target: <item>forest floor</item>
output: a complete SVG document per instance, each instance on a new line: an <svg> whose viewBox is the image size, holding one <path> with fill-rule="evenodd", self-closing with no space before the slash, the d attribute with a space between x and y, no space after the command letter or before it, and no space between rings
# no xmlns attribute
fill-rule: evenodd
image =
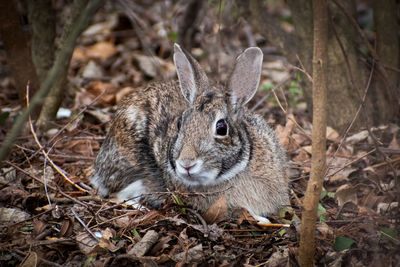
<svg viewBox="0 0 400 267"><path fill-rule="evenodd" d="M268 218L277 225L260 226L246 213L208 225L198 213L181 203L179 194L172 194L163 207L156 210L138 210L128 206L101 199L88 189L89 177L93 170L93 162L106 135L109 123L120 99L133 90L143 88L148 82L176 77L171 55L176 29L164 21L173 21L173 11L160 18L154 15L160 13L149 11L142 21L146 38L131 29L128 18L105 9L97 14L92 25L82 36L75 50L70 67L65 101L56 121L49 130L35 139L36 131L28 126L15 145L0 170L0 266L120 266L142 264L147 266L196 264L206 266L280 266L297 265L302 200L310 173L311 143L311 124L302 95L298 70L289 64L257 34L253 36L265 54L260 90L248 106L264 117L275 130L290 159L290 205L279 214ZM340 133L328 127L327 132L327 159L328 167L318 209L316 264L320 266L400 266L400 216L398 204L400 194L396 181L400 175L400 128L395 122L374 128ZM210 22L200 34L201 43L192 52L202 65L220 81L226 81L235 56L248 45L248 32L238 31L227 40L227 36L237 30L233 27L227 28L220 41L225 48L215 49L216 28ZM4 52L1 50L0 97L0 141L4 137L22 106L18 101L11 76L7 70ZM143 49L143 44L149 44L150 49ZM46 158L40 146L47 154Z"/></svg>

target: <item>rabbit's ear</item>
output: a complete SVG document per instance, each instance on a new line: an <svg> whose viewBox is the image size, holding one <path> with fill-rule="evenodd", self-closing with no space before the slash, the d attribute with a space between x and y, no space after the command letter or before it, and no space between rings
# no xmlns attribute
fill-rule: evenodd
<svg viewBox="0 0 400 267"><path fill-rule="evenodd" d="M196 60L184 51L178 44L174 44L174 54L173 58L175 66L176 66L179 83L182 93L186 100L191 104L193 104L196 98L202 91L208 87L208 81L207 77L205 73Z"/></svg>
<svg viewBox="0 0 400 267"><path fill-rule="evenodd" d="M258 88L259 84L262 65L263 58L263 54L260 48L256 47L250 47L237 57L235 66L230 78L228 87L229 91L230 104L231 104L234 110L238 110L251 100Z"/></svg>

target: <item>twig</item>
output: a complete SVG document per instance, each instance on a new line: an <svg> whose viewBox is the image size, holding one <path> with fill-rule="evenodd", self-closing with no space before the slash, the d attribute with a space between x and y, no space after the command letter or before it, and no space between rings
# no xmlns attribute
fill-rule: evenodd
<svg viewBox="0 0 400 267"><path fill-rule="evenodd" d="M71 213L72 212L74 216L78 221L92 237L98 241L99 241L99 238L92 232L75 211L72 207L71 209Z"/></svg>
<svg viewBox="0 0 400 267"><path fill-rule="evenodd" d="M90 207L86 204L72 197L60 190L50 185L48 185L48 189L49 188L57 192L58 192L72 201L87 208L89 208ZM13 167L26 175L39 182L43 184L44 184L44 182L38 178L32 175L26 171L16 165L15 164L8 161L5 161L5 163Z"/></svg>
<svg viewBox="0 0 400 267"><path fill-rule="evenodd" d="M53 206L50 197L48 193L47 182L46 172L46 168L47 162L45 157L43 168L43 177L45 192L50 208L53 209ZM26 87L26 104L27 108L29 108L29 81ZM37 139L36 135L34 132L31 117L29 113L29 118L28 118L31 131L35 139L35 142ZM41 148L41 147L39 143L39 148Z"/></svg>
<svg viewBox="0 0 400 267"><path fill-rule="evenodd" d="M66 176L63 171L61 171L59 167L52 161L44 150L38 139L36 134L33 128L33 125L29 114L29 121L30 129L35 141L45 158L46 159L47 159L56 171L66 180L71 184L81 191L84 192L89 192L85 189L84 189L75 183ZM29 109L29 99L27 99L27 106ZM44 184L45 184L46 187L46 181Z"/></svg>
<svg viewBox="0 0 400 267"><path fill-rule="evenodd" d="M186 210L190 212L198 218L202 224L204 229L204 237L208 237L209 229L208 225L202 216L194 210L190 208L186 208Z"/></svg>
<svg viewBox="0 0 400 267"><path fill-rule="evenodd" d="M59 263L49 261L39 256L37 256L38 261L39 259L39 263L41 262L49 266L61 267L64 265L57 264ZM22 251L19 249L14 249L16 252L25 256L29 256L27 255L31 253L29 253ZM23 265L19 265L21 266L25 266L24 263ZM33 253L35 253L34 251Z"/></svg>
<svg viewBox="0 0 400 267"><path fill-rule="evenodd" d="M328 175L326 174L327 177L329 177L333 176L344 169L345 168L356 162L365 157L376 151L376 149L372 149L372 150L366 153L359 157L354 160L347 163L339 169L334 172L333 173Z"/></svg>
<svg viewBox="0 0 400 267"><path fill-rule="evenodd" d="M146 232L146 233L140 241L134 245L134 247L127 252L127 254L136 256L140 257L145 255L150 248L157 242L159 238L159 234L155 231L154 230L150 230Z"/></svg>
<svg viewBox="0 0 400 267"><path fill-rule="evenodd" d="M290 228L290 224L284 224L268 223L262 223L258 222L257 225L265 227L281 227ZM258 230L253 230L256 231Z"/></svg>
<svg viewBox="0 0 400 267"><path fill-rule="evenodd" d="M268 98L270 94L280 87L284 85L287 81L289 81L292 76L290 73L288 76L281 81L270 90L269 91L266 95L257 102L250 110L252 113L258 107Z"/></svg>
<svg viewBox="0 0 400 267"><path fill-rule="evenodd" d="M381 167L389 164L388 163L387 161L383 162L370 166L375 169L376 168ZM394 163L395 162L400 161L400 157L397 157L393 159L389 159L390 163Z"/></svg>

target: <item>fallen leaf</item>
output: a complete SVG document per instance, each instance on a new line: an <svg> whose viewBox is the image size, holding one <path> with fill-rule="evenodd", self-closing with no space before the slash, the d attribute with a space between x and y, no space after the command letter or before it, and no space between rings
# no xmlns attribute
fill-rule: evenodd
<svg viewBox="0 0 400 267"><path fill-rule="evenodd" d="M118 103L126 96L130 94L135 91L135 89L131 87L127 86L129 87L125 87L118 91L115 96L116 98L116 103Z"/></svg>
<svg viewBox="0 0 400 267"><path fill-rule="evenodd" d="M99 103L106 106L111 105L115 105L115 95L118 90L119 89L115 86L113 84L99 81L91 81L86 87L87 92L91 94L91 102L93 101L95 97L96 97L100 95L102 96L98 99L98 103Z"/></svg>
<svg viewBox="0 0 400 267"><path fill-rule="evenodd" d="M351 136L347 137L345 140L347 143L354 144L358 143L364 140L369 136L369 132L366 130L364 130L360 132Z"/></svg>
<svg viewBox="0 0 400 267"><path fill-rule="evenodd" d="M38 257L36 252L32 252L32 251L28 253L24 259L18 266L21 267L28 267L37 266L38 262Z"/></svg>
<svg viewBox="0 0 400 267"><path fill-rule="evenodd" d="M300 148L305 151L309 154L312 155L312 146L310 145L308 146L304 146Z"/></svg>
<svg viewBox="0 0 400 267"><path fill-rule="evenodd" d="M77 154L79 154L88 157L92 157L95 155L94 154L93 150L97 150L100 149L100 145L98 141L94 140L71 140L65 145L65 149L66 148Z"/></svg>
<svg viewBox="0 0 400 267"><path fill-rule="evenodd" d="M328 126L327 125L326 132L326 138L331 141L338 142L340 136L338 132L332 128Z"/></svg>
<svg viewBox="0 0 400 267"><path fill-rule="evenodd" d="M48 225L44 222L36 218L34 219L32 224L34 228L33 235L34 236L36 236L40 234L44 231L47 226Z"/></svg>
<svg viewBox="0 0 400 267"><path fill-rule="evenodd" d="M11 224L24 221L30 218L30 214L27 213L17 208L0 208L0 223L5 224Z"/></svg>
<svg viewBox="0 0 400 267"><path fill-rule="evenodd" d="M378 213L383 215L389 212L394 209L397 209L398 207L398 202L392 202L390 203L379 203L377 206L377 211Z"/></svg>
<svg viewBox="0 0 400 267"><path fill-rule="evenodd" d="M333 245L333 248L337 251L342 251L350 248L353 243L355 243L356 242L352 239L346 237L340 236L337 236Z"/></svg>
<svg viewBox="0 0 400 267"><path fill-rule="evenodd" d="M292 159L292 161L297 162L306 162L310 160L310 156L309 153L308 153L304 150L300 148L300 149L297 150L298 154Z"/></svg>
<svg viewBox="0 0 400 267"><path fill-rule="evenodd" d="M86 232L81 232L76 235L76 239L78 246L82 253L87 254L85 255L89 254L95 250L99 250L100 247L98 246L99 242L100 241L98 241L88 233L85 231Z"/></svg>
<svg viewBox="0 0 400 267"><path fill-rule="evenodd" d="M103 123L111 121L111 114L108 112L104 112L104 111L100 109L96 109L94 110L87 110L84 112L91 115L95 118L100 122Z"/></svg>
<svg viewBox="0 0 400 267"><path fill-rule="evenodd" d="M200 244L187 250L187 254L186 252L182 252L177 254L173 256L174 260L179 262L180 261L190 262L198 260L202 258L203 256L203 251L202 244Z"/></svg>
<svg viewBox="0 0 400 267"><path fill-rule="evenodd" d="M282 145L287 149L289 149L290 142L290 138L292 133L295 126L295 119L292 113L287 116L286 124L284 128L282 128L279 124L277 128L276 127L276 132L279 139Z"/></svg>
<svg viewBox="0 0 400 267"><path fill-rule="evenodd" d="M331 227L330 227L324 222L318 222L316 225L316 230L322 235L323 239L330 239L333 235L334 233Z"/></svg>
<svg viewBox="0 0 400 267"><path fill-rule="evenodd" d="M224 220L226 220L228 216L228 207L227 207L225 194L222 194L220 198L211 205L203 215L203 217L206 221L206 222L210 224Z"/></svg>
<svg viewBox="0 0 400 267"><path fill-rule="evenodd" d="M102 41L104 42L99 42L91 46L86 49L87 56L91 58L104 60L114 55L117 51L117 50L114 44L110 42L108 42Z"/></svg>
<svg viewBox="0 0 400 267"><path fill-rule="evenodd" d="M136 61L137 62L140 69L146 75L152 78L159 77L161 76L164 80L165 79L171 78L175 76L175 66L171 63L154 56L148 56L136 54L132 55Z"/></svg>
<svg viewBox="0 0 400 267"><path fill-rule="evenodd" d="M287 247L283 248L278 248L278 251L275 251L268 259L268 264L265 265L271 267L287 266L289 261L289 248Z"/></svg>
<svg viewBox="0 0 400 267"><path fill-rule="evenodd" d="M106 228L106 229L100 231L102 236L101 237L98 243L98 246L102 248L106 249L111 252L115 252L121 248L123 244L121 243L118 244L120 245L116 245L112 242L112 238L115 236L115 232L114 230L110 228Z"/></svg>
<svg viewBox="0 0 400 267"><path fill-rule="evenodd" d="M396 135L397 134L394 134L392 140L389 145L388 148L391 149L396 150L400 150L400 147L397 140Z"/></svg>
<svg viewBox="0 0 400 267"><path fill-rule="evenodd" d="M92 60L90 60L83 69L82 73L82 77L86 78L87 79L98 79L103 76L103 71L101 67L96 63Z"/></svg>
<svg viewBox="0 0 400 267"><path fill-rule="evenodd" d="M357 187L346 184L345 184L341 186L336 190L335 196L338 202L338 206L341 207L346 203L351 202L357 205L358 204L357 191Z"/></svg>

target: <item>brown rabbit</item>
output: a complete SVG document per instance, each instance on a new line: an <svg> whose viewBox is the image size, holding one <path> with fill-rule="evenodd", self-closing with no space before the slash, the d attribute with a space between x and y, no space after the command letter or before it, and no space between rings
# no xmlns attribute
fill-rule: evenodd
<svg viewBox="0 0 400 267"><path fill-rule="evenodd" d="M258 47L247 48L237 59L227 87L222 87L210 82L200 65L175 43L174 52L174 62L177 70L178 80L150 85L143 91L136 91L123 100L118 109L109 132L95 162L95 172L90 180L102 197L115 192L119 201L130 200L131 205L144 198L153 206L159 206L165 195L158 192L181 190L200 193L188 198L188 204L203 212L224 194L229 211L239 207L246 208L256 219L263 220L263 216L276 212L279 208L288 203L288 180L286 176L286 168L287 164L285 154L273 131L261 116L250 112L246 107L258 88L261 70L263 54Z"/></svg>

